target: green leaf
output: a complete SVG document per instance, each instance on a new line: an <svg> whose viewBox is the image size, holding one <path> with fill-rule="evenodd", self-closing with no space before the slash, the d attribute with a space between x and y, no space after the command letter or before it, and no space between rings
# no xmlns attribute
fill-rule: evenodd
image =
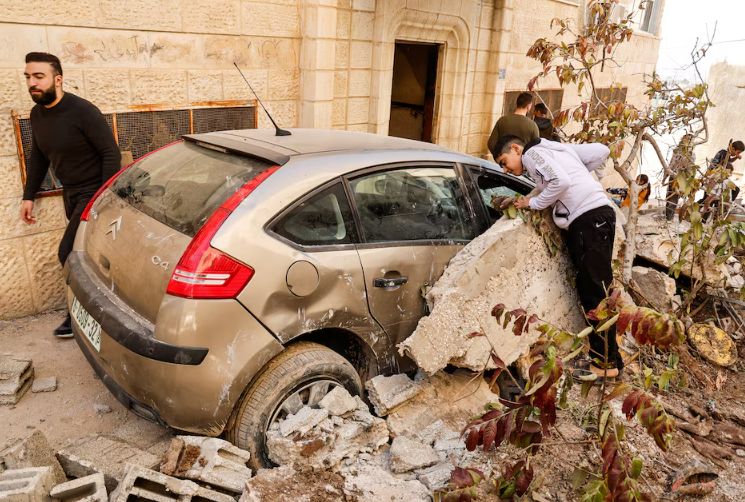
<svg viewBox="0 0 745 502"><path fill-rule="evenodd" d="M566 363L570 361L580 354L583 350L584 348L584 344L577 349L572 352L566 356L562 358L562 362Z"/></svg>
<svg viewBox="0 0 745 502"><path fill-rule="evenodd" d="M668 366L676 370L680 359L678 354L674 352L670 354L668 361Z"/></svg>
<svg viewBox="0 0 745 502"><path fill-rule="evenodd" d="M581 394L582 398L587 398L588 395L590 391L594 385L594 380L590 381L587 381L582 383L581 390Z"/></svg>
<svg viewBox="0 0 745 502"><path fill-rule="evenodd" d="M586 328L581 332L577 335L577 338L584 338L588 336L593 332L593 328L594 327L590 326Z"/></svg>
<svg viewBox="0 0 745 502"><path fill-rule="evenodd" d="M571 483L574 490L578 490L582 486L583 486L589 476L589 472L587 470L579 468L575 468L574 473L573 471Z"/></svg>
<svg viewBox="0 0 745 502"><path fill-rule="evenodd" d="M507 210L508 216L511 219L515 219L517 216L517 209L513 206L515 205L510 205Z"/></svg>
<svg viewBox="0 0 745 502"><path fill-rule="evenodd" d="M617 314L613 317L608 320L597 329L598 332L602 332L607 330L617 322L619 318L620 314L621 313Z"/></svg>
<svg viewBox="0 0 745 502"><path fill-rule="evenodd" d="M643 460L639 457L633 457L630 473L631 478L638 479L641 473L643 466Z"/></svg>
<svg viewBox="0 0 745 502"><path fill-rule="evenodd" d="M551 376L551 372L545 372L542 376L542 378L536 383L531 386L530 390L529 390L523 395L528 396L529 396L533 394L547 382Z"/></svg>
<svg viewBox="0 0 745 502"><path fill-rule="evenodd" d="M670 374L668 371L664 371L660 376L658 380L658 387L662 390L667 390L670 378Z"/></svg>
<svg viewBox="0 0 745 502"><path fill-rule="evenodd" d="M601 416L601 418L599 426L599 434L601 438L604 436L604 432L608 421L609 416L611 412L610 408L606 408L608 409L605 409Z"/></svg>

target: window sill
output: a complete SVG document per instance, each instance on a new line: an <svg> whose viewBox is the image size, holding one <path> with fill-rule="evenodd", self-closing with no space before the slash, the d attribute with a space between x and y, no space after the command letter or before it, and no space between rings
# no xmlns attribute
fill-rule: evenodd
<svg viewBox="0 0 745 502"><path fill-rule="evenodd" d="M581 7L579 1L575 0L553 0L554 2L568 5L577 7Z"/></svg>
<svg viewBox="0 0 745 502"><path fill-rule="evenodd" d="M657 40L661 40L661 37L648 32L647 32L640 30L634 30L633 35L636 35L645 38L649 38Z"/></svg>

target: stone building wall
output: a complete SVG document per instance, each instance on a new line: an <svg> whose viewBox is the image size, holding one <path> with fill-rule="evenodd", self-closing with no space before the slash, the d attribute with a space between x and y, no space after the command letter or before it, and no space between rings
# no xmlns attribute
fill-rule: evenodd
<svg viewBox="0 0 745 502"><path fill-rule="evenodd" d="M192 105L213 101L250 99L249 91L233 66L234 61L240 65L281 126L343 129L388 134L395 41L441 43L433 135L435 143L487 158L486 142L495 121L502 115L505 91L522 90L539 67L524 55L534 40L551 34L549 23L555 17L584 18L579 1L563 0L68 0L59 3L36 0L3 0L0 15L0 318L17 317L63 306L64 290L55 252L65 224L61 197L38 198L36 207L37 225L27 225L18 220L22 187L11 110L29 110L33 104L27 93L23 75L23 55L34 50L53 52L63 61L65 89L91 101L106 112L141 108L148 105ZM659 38L639 33L621 54L626 64L598 75L602 81L620 80L629 87L629 101L644 104L638 72L650 72L657 58ZM568 87L564 95L564 107L578 101L575 91ZM259 128L269 125L265 117L259 113Z"/></svg>

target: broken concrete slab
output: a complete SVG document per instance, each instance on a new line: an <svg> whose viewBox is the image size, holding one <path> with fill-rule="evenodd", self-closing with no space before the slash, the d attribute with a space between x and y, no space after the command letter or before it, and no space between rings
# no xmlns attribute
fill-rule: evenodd
<svg viewBox="0 0 745 502"><path fill-rule="evenodd" d="M175 500L182 502L190 502L193 498L201 502L235 502L234 497L205 488L192 481L178 479L138 465L126 464L122 481L111 496L111 502L125 502L129 500L143 500L157 502L169 502Z"/></svg>
<svg viewBox="0 0 745 502"><path fill-rule="evenodd" d="M359 454L373 452L389 442L389 432L385 421L374 417L363 410L358 410L338 424L328 419L307 433L299 437L284 437L276 430L267 432L267 446L270 459L278 465L299 465L326 469L336 467L345 459ZM363 420L358 420L359 415Z"/></svg>
<svg viewBox="0 0 745 502"><path fill-rule="evenodd" d="M405 374L399 374L388 377L381 375L375 377L366 383L369 398L378 416L382 417L388 414L396 407L412 398L421 392L421 387L413 381Z"/></svg>
<svg viewBox="0 0 745 502"><path fill-rule="evenodd" d="M421 319L415 332L399 346L401 353L408 355L427 373L433 374L449 364L480 371L488 364L491 345L506 364L510 364L526 353L541 334L535 329L518 337L513 334L509 325L506 329L495 322L491 314L493 307L501 303L510 309L523 308L558 329L579 333L586 325L579 306L577 293L570 280L573 268L567 253L560 250L556 257L551 255L542 237L520 218L511 220L504 218L498 221L485 233L475 239L456 255L427 296L432 314ZM485 332L486 337L470 338L472 332Z"/></svg>
<svg viewBox="0 0 745 502"><path fill-rule="evenodd" d="M341 475L332 472L294 469L290 464L274 469L261 471L253 478L246 483L246 489L238 502L344 502L348 500L344 494L344 479Z"/></svg>
<svg viewBox="0 0 745 502"><path fill-rule="evenodd" d="M55 376L50 376L52 377L38 378L34 379L31 389L32 393L51 392L55 391L57 388L57 380Z"/></svg>
<svg viewBox="0 0 745 502"><path fill-rule="evenodd" d="M638 266L632 267L632 278L636 283L644 299L651 303L653 308L661 312L670 312L673 306L673 298L676 293L676 283L674 279L668 275L655 269Z"/></svg>
<svg viewBox="0 0 745 502"><path fill-rule="evenodd" d="M401 480L389 472L379 467L371 465L362 466L345 469L341 473L344 477L344 492L349 498L358 502L431 502L431 496L427 487L417 480Z"/></svg>
<svg viewBox="0 0 745 502"><path fill-rule="evenodd" d="M450 462L443 462L422 470L416 471L417 479L425 485L430 491L434 491L447 485L451 478L451 473L455 468Z"/></svg>
<svg viewBox="0 0 745 502"><path fill-rule="evenodd" d="M185 446L177 462L176 472L178 477L199 481L237 493L243 492L246 483L251 477L251 469L246 465L250 458L249 452L236 447L229 442L216 438L193 436L180 436L174 440L180 440ZM172 460L173 453L170 447L164 459L168 462ZM189 446L199 451L198 456L188 455Z"/></svg>
<svg viewBox="0 0 745 502"><path fill-rule="evenodd" d="M127 464L132 464L148 469L157 469L160 463L160 458L147 452L134 447L120 440L103 436L87 436L57 452L57 457L68 477L81 478L97 473L104 474L106 487L110 494L124 477L124 469Z"/></svg>
<svg viewBox="0 0 745 502"><path fill-rule="evenodd" d="M103 474L98 473L93 475L77 479L57 485L51 490L50 495L53 499L58 499L63 502L108 502L108 495Z"/></svg>
<svg viewBox="0 0 745 502"><path fill-rule="evenodd" d="M286 437L293 433L298 432L302 435L306 433L328 417L329 413L327 409L315 409L305 406L294 415L288 415L286 419L279 424L279 430L283 437Z"/></svg>
<svg viewBox="0 0 745 502"><path fill-rule="evenodd" d="M440 457L432 447L421 443L404 436L399 436L394 439L390 449L390 468L393 473L403 473L425 468L436 464L440 462Z"/></svg>
<svg viewBox="0 0 745 502"><path fill-rule="evenodd" d="M351 394L342 386L337 386L322 399L319 403L320 407L328 410L329 414L336 416L340 416L357 409L358 403Z"/></svg>
<svg viewBox="0 0 745 502"><path fill-rule="evenodd" d="M35 431L31 436L10 445L0 451L0 465L4 465L6 469L19 469L35 467L50 467L53 475L53 480L55 484L63 483L67 480L64 472L45 436L41 431Z"/></svg>
<svg viewBox="0 0 745 502"><path fill-rule="evenodd" d="M34 371L33 366L31 361L10 355L0 355L0 405L14 405L19 401L32 386Z"/></svg>
<svg viewBox="0 0 745 502"><path fill-rule="evenodd" d="M32 467L34 468L17 469L13 469L0 472L0 499L4 502L50 502L51 500L49 493L54 485L54 476L51 467Z"/></svg>

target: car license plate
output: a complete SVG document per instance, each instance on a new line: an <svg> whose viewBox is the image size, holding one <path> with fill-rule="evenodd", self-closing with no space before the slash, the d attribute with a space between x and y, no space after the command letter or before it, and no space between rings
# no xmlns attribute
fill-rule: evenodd
<svg viewBox="0 0 745 502"><path fill-rule="evenodd" d="M100 352L101 332L101 325L96 321L92 317L82 306L75 296L73 298L70 313L78 325L85 336L99 353Z"/></svg>

